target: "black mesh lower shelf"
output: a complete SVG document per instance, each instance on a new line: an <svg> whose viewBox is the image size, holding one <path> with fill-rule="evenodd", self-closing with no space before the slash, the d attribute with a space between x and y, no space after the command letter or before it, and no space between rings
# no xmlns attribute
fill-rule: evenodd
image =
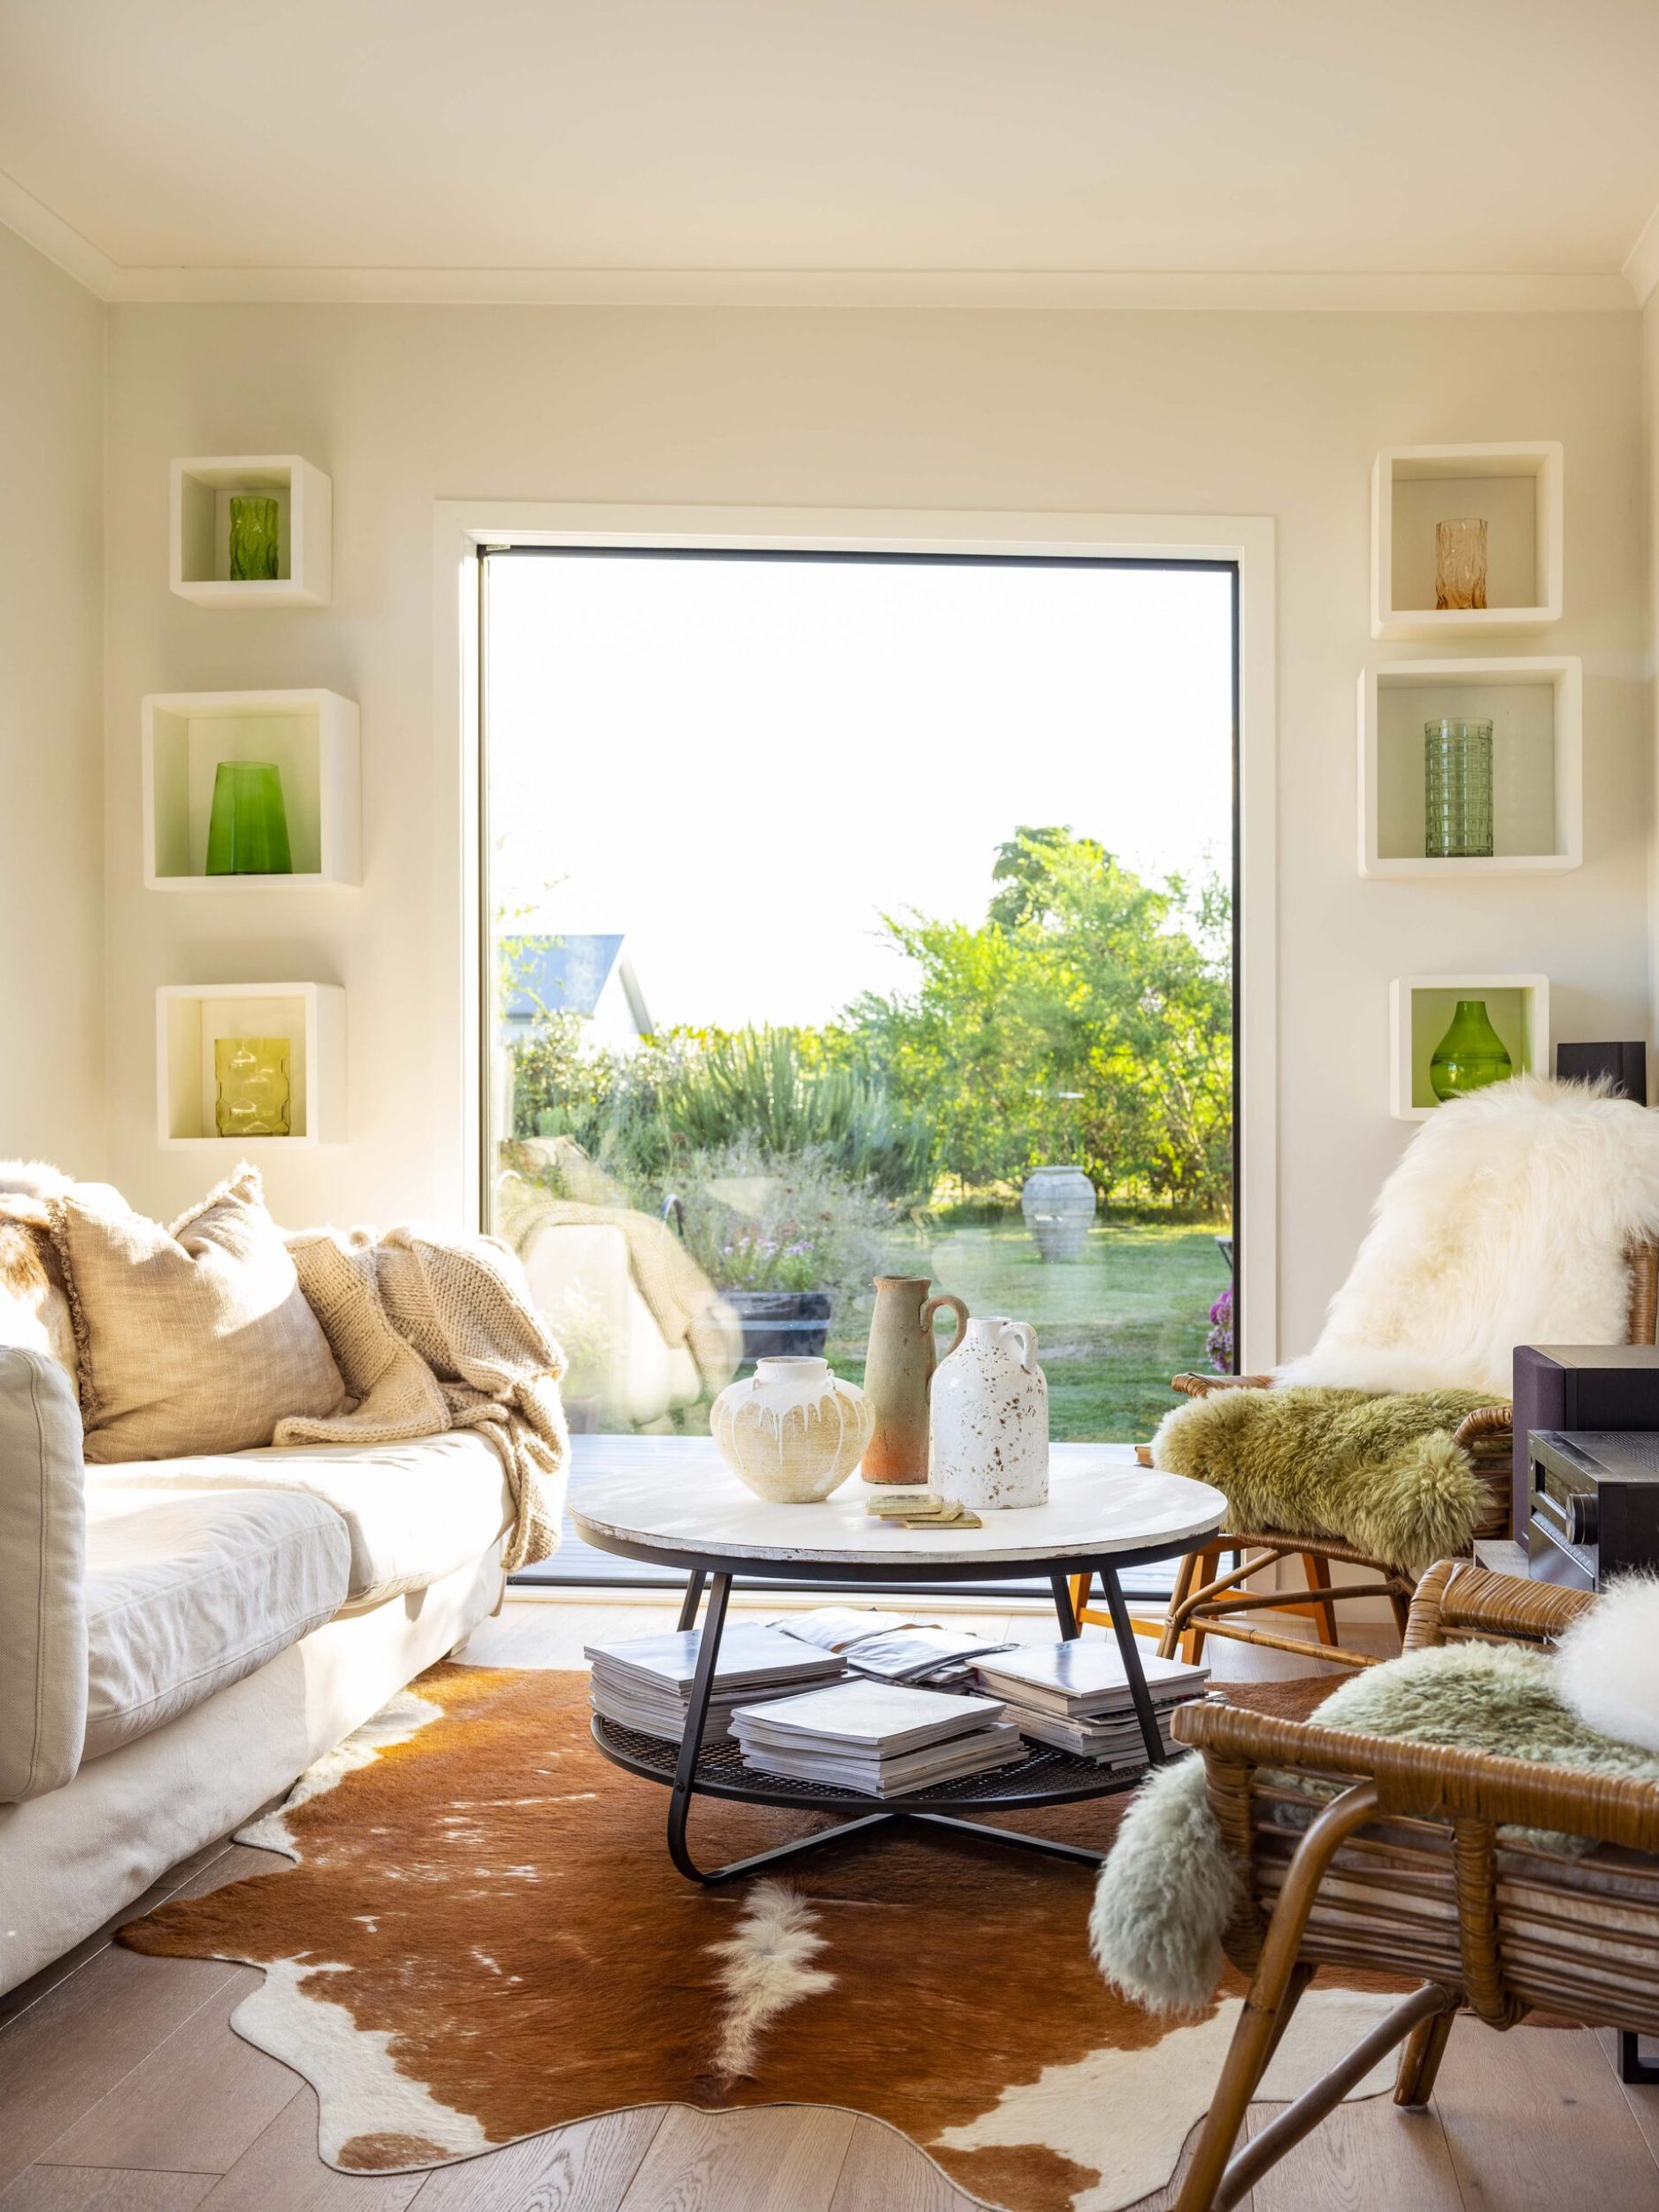
<svg viewBox="0 0 1659 2212"><path fill-rule="evenodd" d="M736 1740L729 1739L702 1749L695 1773L695 1790L738 1801L841 1812L941 1809L1009 1810L1108 1796L1134 1786L1146 1773L1145 1764L1115 1770L1056 1748L1028 1744L1020 1759L987 1772L954 1778L921 1792L884 1799L810 1781L766 1775L745 1766ZM674 1780L680 1747L676 1743L649 1736L595 1714L591 1721L594 1741L606 1756L627 1770L668 1786Z"/></svg>

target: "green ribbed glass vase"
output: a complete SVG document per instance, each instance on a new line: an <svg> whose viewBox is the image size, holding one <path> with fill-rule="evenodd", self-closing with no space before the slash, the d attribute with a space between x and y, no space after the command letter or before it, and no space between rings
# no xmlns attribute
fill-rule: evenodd
<svg viewBox="0 0 1659 2212"><path fill-rule="evenodd" d="M287 874L292 872L290 845L280 771L275 764L250 762L222 762L217 766L204 872L210 876L238 874Z"/></svg>
<svg viewBox="0 0 1659 2212"><path fill-rule="evenodd" d="M1493 765L1493 722L1443 718L1425 723L1425 857L1491 856L1494 850Z"/></svg>
<svg viewBox="0 0 1659 2212"><path fill-rule="evenodd" d="M1452 1023L1436 1048L1430 1064L1430 1083L1437 1099L1441 1102L1508 1079L1513 1072L1512 1059L1488 1018L1486 1002L1481 1000L1457 1001Z"/></svg>

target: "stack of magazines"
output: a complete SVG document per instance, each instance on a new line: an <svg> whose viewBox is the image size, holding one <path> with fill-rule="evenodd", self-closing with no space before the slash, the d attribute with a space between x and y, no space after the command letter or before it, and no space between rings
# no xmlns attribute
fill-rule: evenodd
<svg viewBox="0 0 1659 2212"><path fill-rule="evenodd" d="M1005 1701L1008 1716L1024 1736L1114 1767L1127 1767L1146 1763L1146 1748L1122 1661L1113 1642L1079 1639L1024 1647L979 1662L975 1672L986 1690ZM1177 1705L1202 1695L1209 1678L1208 1667L1149 1655L1142 1663L1165 1750L1171 1750L1168 1717Z"/></svg>
<svg viewBox="0 0 1659 2212"><path fill-rule="evenodd" d="M975 1696L956 1696L869 1680L849 1680L835 1686L761 1704L740 1705L732 1716L732 1732L741 1746L744 1766L757 1771L819 1783L877 1798L901 1796L1009 1763L1025 1755L1019 1731L1004 1720L1002 1703Z"/></svg>
<svg viewBox="0 0 1659 2212"><path fill-rule="evenodd" d="M852 1672L888 1682L948 1690L972 1686L974 1660L1016 1647L1007 1641L948 1629L937 1624L906 1620L870 1609L826 1607L777 1618L770 1625L786 1634L842 1655Z"/></svg>
<svg viewBox="0 0 1659 2212"><path fill-rule="evenodd" d="M647 1634L585 1647L591 1667L590 1698L594 1709L606 1719L649 1735L677 1742L683 1737L698 1653L699 1630ZM798 1694L803 1687L841 1680L848 1671L841 1656L755 1624L729 1624L721 1640L703 1740L710 1745L727 1739L733 1707Z"/></svg>

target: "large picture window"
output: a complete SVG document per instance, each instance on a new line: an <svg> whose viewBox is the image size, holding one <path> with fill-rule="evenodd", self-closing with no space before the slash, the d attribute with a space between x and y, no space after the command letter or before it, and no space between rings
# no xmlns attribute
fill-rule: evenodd
<svg viewBox="0 0 1659 2212"><path fill-rule="evenodd" d="M766 1351L818 1352L859 1379L876 1274L926 1276L970 1306L1035 1324L1056 1439L1144 1438L1179 1367L1233 1363L1237 572L1228 563L535 548L488 553L482 646L487 949L486 1217L516 1245L572 1363L565 1389L574 1429L606 1436L706 1434L711 1396Z"/></svg>

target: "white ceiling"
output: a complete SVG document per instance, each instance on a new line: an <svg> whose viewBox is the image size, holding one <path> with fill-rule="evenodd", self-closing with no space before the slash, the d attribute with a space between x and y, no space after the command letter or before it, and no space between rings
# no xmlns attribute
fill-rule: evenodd
<svg viewBox="0 0 1659 2212"><path fill-rule="evenodd" d="M1486 279L1490 301L1625 305L1659 274L1659 0L0 0L0 215L111 296L551 296L683 280L681 296L747 273L797 273L797 288L856 278L902 291L990 277L1084 297L1094 279L1146 290L1204 273L1286 301L1347 279L1431 280Z"/></svg>

